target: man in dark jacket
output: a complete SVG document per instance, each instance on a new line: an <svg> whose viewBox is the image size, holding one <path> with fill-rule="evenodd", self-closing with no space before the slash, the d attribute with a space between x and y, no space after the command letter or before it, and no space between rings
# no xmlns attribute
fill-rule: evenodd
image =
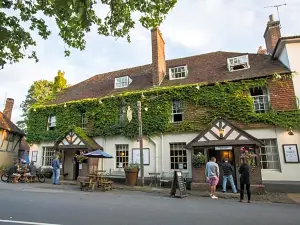
<svg viewBox="0 0 300 225"><path fill-rule="evenodd" d="M228 158L225 158L224 161L223 165L222 163L223 175L223 180L222 191L225 192L226 192L227 179L228 181L229 179L230 185L231 183L232 191L235 193L237 193L237 190L235 185L234 182L232 174L233 174L233 170L232 165L228 162Z"/></svg>
<svg viewBox="0 0 300 225"><path fill-rule="evenodd" d="M52 184L57 185L59 185L60 169L60 165L58 157L58 155L56 155L54 160L52 162L52 169L53 173L52 178Z"/></svg>
<svg viewBox="0 0 300 225"><path fill-rule="evenodd" d="M246 158L243 158L242 160L242 164L240 168L239 167L240 179L240 186L241 184L240 191L240 202L242 202L244 197L244 189L246 185L247 196L248 198L248 202L249 204L251 199L250 184L250 173L251 169L250 166L249 166Z"/></svg>

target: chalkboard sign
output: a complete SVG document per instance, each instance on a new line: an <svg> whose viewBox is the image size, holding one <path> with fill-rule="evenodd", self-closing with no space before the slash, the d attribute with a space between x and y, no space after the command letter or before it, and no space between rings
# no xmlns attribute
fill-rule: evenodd
<svg viewBox="0 0 300 225"><path fill-rule="evenodd" d="M171 191L170 195L171 197L175 197L176 192L177 188L178 188L180 195L181 199L182 198L187 196L186 189L186 188L182 174L182 172L180 171L174 171L174 175L173 177Z"/></svg>

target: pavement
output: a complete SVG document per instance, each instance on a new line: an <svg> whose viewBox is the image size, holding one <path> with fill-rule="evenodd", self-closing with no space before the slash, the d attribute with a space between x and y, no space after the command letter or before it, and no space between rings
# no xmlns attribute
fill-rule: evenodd
<svg viewBox="0 0 300 225"><path fill-rule="evenodd" d="M8 184L0 182L0 225L4 224L61 225L92 225L96 224L111 225L160 225L205 224L217 224L248 225L258 224L271 225L283 224L288 225L298 225L300 220L300 205L296 204L281 204L254 202L250 204L237 202L236 199L219 199L215 200L208 198L189 196L183 199L177 198L170 198L167 194L159 193L147 193L139 191L115 190L108 192L84 192L78 191L78 186L59 185L52 189L46 185L40 187L30 184Z"/></svg>

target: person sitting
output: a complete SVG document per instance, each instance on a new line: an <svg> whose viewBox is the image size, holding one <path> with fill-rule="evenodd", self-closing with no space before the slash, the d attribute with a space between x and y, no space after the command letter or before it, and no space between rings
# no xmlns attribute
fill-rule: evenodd
<svg viewBox="0 0 300 225"><path fill-rule="evenodd" d="M7 182L9 182L11 177L15 178L13 180L14 183L18 183L19 177L20 179L20 174L18 173L19 169L19 167L18 162L14 162L14 164L9 167L7 171L7 175L8 177Z"/></svg>
<svg viewBox="0 0 300 225"><path fill-rule="evenodd" d="M33 177L32 178L32 180L33 182L37 174L37 169L35 165L34 166L34 162L31 162L29 166L28 167L29 171L27 172L29 172L29 176Z"/></svg>

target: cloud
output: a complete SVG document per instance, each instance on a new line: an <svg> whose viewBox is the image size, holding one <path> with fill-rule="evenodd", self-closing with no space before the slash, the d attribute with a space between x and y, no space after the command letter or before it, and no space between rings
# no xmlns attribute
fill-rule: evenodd
<svg viewBox="0 0 300 225"><path fill-rule="evenodd" d="M86 37L87 46L84 51L75 50L71 49L71 57L64 58L64 44L58 35L58 31L53 20L47 20L53 35L46 41L33 34L38 44L36 49L40 60L39 63L26 59L17 64L6 66L4 70L0 70L1 81L0 86L0 109L6 95L16 100L13 113L13 121L15 122L20 119L21 111L19 106L25 96L30 85L36 80L43 79L52 80L59 69L64 71L69 84L75 84L97 74L124 68L151 63L151 47L150 32L139 24L131 33L131 44L124 39L117 39L110 37L99 36L94 28ZM263 8L270 5L282 4L282 0L252 0L248 1L234 0L178 0L177 4L160 27L166 43L166 58L172 58L181 57L221 50L243 52L256 52L259 46L264 44L263 35L269 14L273 13L277 16L276 8ZM300 22L298 14L300 10L300 0L286 0L287 6L280 7L280 13L283 36L300 34ZM107 8L99 5L96 11L104 18L107 13Z"/></svg>

